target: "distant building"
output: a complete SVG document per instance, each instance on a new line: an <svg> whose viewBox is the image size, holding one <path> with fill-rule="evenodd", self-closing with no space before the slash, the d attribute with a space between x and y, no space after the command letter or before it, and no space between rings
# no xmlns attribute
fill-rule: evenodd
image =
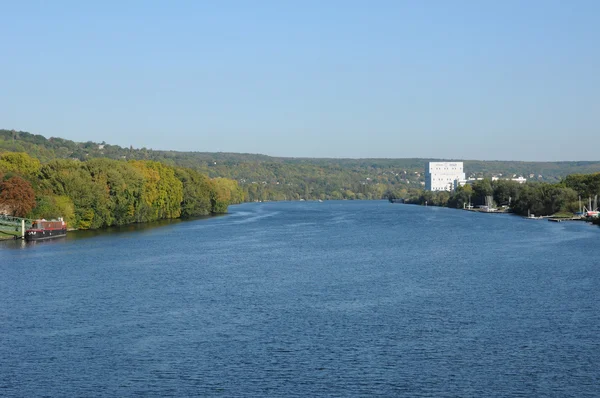
<svg viewBox="0 0 600 398"><path fill-rule="evenodd" d="M510 180L513 181L517 182L521 184L525 183L527 180L527 179L521 176L517 177L519 178L514 178Z"/></svg>
<svg viewBox="0 0 600 398"><path fill-rule="evenodd" d="M504 178L492 177L492 181L496 181L500 180L511 181L516 182L520 184L526 183L527 179L521 176L517 177L515 175L512 177L516 177L516 178Z"/></svg>
<svg viewBox="0 0 600 398"><path fill-rule="evenodd" d="M455 184L455 180L462 181L466 180L465 174L463 171L463 162L429 162L425 171L425 189L431 191L450 191L454 189Z"/></svg>

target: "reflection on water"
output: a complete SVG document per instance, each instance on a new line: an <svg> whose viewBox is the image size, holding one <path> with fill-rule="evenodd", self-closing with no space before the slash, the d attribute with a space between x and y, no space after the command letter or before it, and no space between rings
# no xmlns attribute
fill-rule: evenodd
<svg viewBox="0 0 600 398"><path fill-rule="evenodd" d="M145 223L138 223L119 226L115 226L94 230L86 230L72 231L68 233L67 239L83 239L93 237L115 234L150 231L159 228L170 226L175 226L181 223L200 220L204 220L213 218L227 216L225 215L211 215L205 216L182 219L168 219Z"/></svg>
<svg viewBox="0 0 600 398"><path fill-rule="evenodd" d="M19 249L23 249L27 247L28 242L22 239L7 239L5 240L0 240L0 249L7 248Z"/></svg>
<svg viewBox="0 0 600 398"><path fill-rule="evenodd" d="M22 239L12 239L0 240L0 249L22 249L36 245L51 245L67 241L83 239L121 234L146 232L169 226L175 226L181 223L218 218L227 216L226 213L221 215L212 215L181 219L168 219L145 223L137 223L120 226L114 226L92 230L72 230L68 232L66 237L60 237L51 239L35 241L26 241Z"/></svg>

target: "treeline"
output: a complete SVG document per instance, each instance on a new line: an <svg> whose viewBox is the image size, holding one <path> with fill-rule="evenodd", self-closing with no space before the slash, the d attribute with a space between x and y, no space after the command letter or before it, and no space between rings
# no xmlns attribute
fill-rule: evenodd
<svg viewBox="0 0 600 398"><path fill-rule="evenodd" d="M50 138L22 131L0 130L0 151L26 152L44 163L56 159L78 159L82 161L99 157L117 160L129 160L157 161L169 166L189 168L213 178L221 177L236 180L245 193L247 201L338 199L382 199L387 191L408 190L418 190L424 181L423 173L426 162L440 159L342 159L288 158L251 154L193 152L164 151L142 148L124 147L102 143L87 142L81 143L59 138ZM464 160L467 176L489 177L498 173L505 176L522 175L530 181L557 182L571 173L587 173L600 170L600 162L529 162Z"/></svg>
<svg viewBox="0 0 600 398"><path fill-rule="evenodd" d="M402 159L398 160L382 159L323 159L281 158L252 154L185 152L155 150L144 148L124 148L117 145L90 142L80 143L59 138L49 138L20 131L0 130L0 150L25 152L45 162L57 159L76 159L83 161L94 158L107 158L117 160L134 160L155 161L174 167L183 167L197 171L211 178L225 178L236 180L245 193L246 201L262 201L334 199L382 199L386 191L391 187L410 185L419 185L424 164L421 159ZM407 172L414 169L420 172Z"/></svg>
<svg viewBox="0 0 600 398"><path fill-rule="evenodd" d="M245 196L236 181L222 178L211 179L203 174L191 169L169 166L159 162L141 160L123 161L101 158L84 161L69 159L55 159L43 164L39 160L24 153L9 153L0 154L0 212L22 217L50 219L61 216L68 222L69 226L81 229L89 229L174 218L189 217L226 212L229 204L242 202Z"/></svg>
<svg viewBox="0 0 600 398"><path fill-rule="evenodd" d="M486 198L491 197L495 206L504 206L511 209L515 213L522 215L534 214L538 216L547 216L559 213L574 213L579 211L580 197L584 205L588 204L590 198L600 195L600 173L593 174L576 174L568 176L558 183L551 183L537 182L521 184L513 181L484 179L476 181L471 185L465 185L452 192L441 191L433 192L420 189L389 191L386 196L391 199L401 199L406 203L461 208L471 205L475 206L487 204Z"/></svg>

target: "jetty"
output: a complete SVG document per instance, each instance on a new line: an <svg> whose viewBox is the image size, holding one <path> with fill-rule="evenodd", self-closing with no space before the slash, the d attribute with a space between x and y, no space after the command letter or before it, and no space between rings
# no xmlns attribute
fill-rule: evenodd
<svg viewBox="0 0 600 398"><path fill-rule="evenodd" d="M551 217L547 219L549 220L548 221L554 222L573 221L588 221L588 219L583 217L573 217L561 218L555 217Z"/></svg>

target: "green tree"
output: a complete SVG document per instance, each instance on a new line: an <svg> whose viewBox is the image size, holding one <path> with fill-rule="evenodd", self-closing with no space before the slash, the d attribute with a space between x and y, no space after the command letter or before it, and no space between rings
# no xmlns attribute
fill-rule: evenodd
<svg viewBox="0 0 600 398"><path fill-rule="evenodd" d="M211 193L211 213L227 213L227 208L231 200L231 190L230 190L226 180L218 178L211 181L212 186Z"/></svg>
<svg viewBox="0 0 600 398"><path fill-rule="evenodd" d="M584 198L594 197L596 195L600 195L600 173L595 173L593 174L575 174L567 176L563 181L563 183L565 186L574 190L580 195Z"/></svg>
<svg viewBox="0 0 600 398"><path fill-rule="evenodd" d="M451 196L448 201L448 207L457 208L464 208L470 204L468 203L472 203L471 201L473 194L473 188L469 185L466 185L459 187L454 191L452 192Z"/></svg>
<svg viewBox="0 0 600 398"><path fill-rule="evenodd" d="M191 217L210 214L211 210L211 190L212 186L209 178L202 174L190 169L176 168L176 177L183 183L183 199L181 203L181 215L184 217Z"/></svg>
<svg viewBox="0 0 600 398"><path fill-rule="evenodd" d="M0 155L0 172L14 172L23 176L30 177L36 176L40 169L41 165L39 160L30 156L26 153L13 153L11 152Z"/></svg>
<svg viewBox="0 0 600 398"><path fill-rule="evenodd" d="M515 181L505 180L498 180L492 182L493 193L493 197L495 202L500 205L507 205L513 202L517 197L522 185Z"/></svg>
<svg viewBox="0 0 600 398"><path fill-rule="evenodd" d="M476 181L472 185L473 193L472 200L474 204L482 205L486 203L485 201L487 196L492 196L494 192L490 179L485 179Z"/></svg>
<svg viewBox="0 0 600 398"><path fill-rule="evenodd" d="M70 198L65 196L44 195L36 197L36 206L31 213L31 218L38 219L38 218L53 219L60 217L64 219L68 226L72 227L76 226L75 211L74 205Z"/></svg>

